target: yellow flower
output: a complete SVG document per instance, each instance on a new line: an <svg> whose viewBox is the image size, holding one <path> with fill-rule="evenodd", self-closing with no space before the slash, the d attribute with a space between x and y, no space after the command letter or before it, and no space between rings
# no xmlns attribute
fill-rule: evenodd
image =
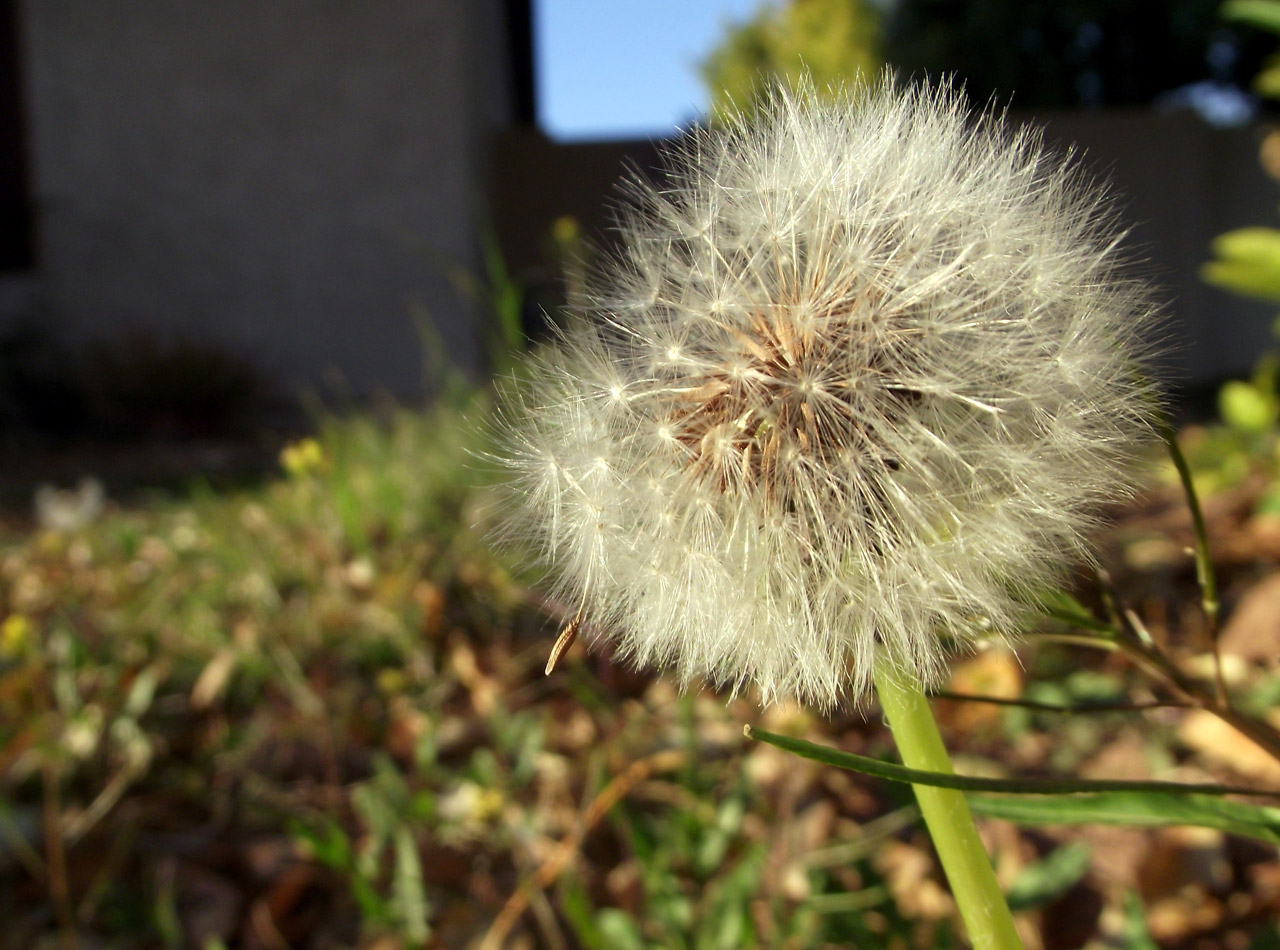
<svg viewBox="0 0 1280 950"><path fill-rule="evenodd" d="M7 657L14 657L21 653L30 637L32 624L27 617L21 614L10 614L0 626L0 656Z"/></svg>
<svg viewBox="0 0 1280 950"><path fill-rule="evenodd" d="M289 476L299 478L321 471L325 463L324 451L316 439L307 437L285 447L280 454L280 463Z"/></svg>

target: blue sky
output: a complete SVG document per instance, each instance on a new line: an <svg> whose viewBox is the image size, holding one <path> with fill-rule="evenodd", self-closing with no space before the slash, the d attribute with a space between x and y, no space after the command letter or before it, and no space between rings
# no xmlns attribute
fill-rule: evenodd
<svg viewBox="0 0 1280 950"><path fill-rule="evenodd" d="M766 0L533 0L535 56L540 124L550 136L567 140L649 137L661 135L696 118L709 102L697 72L697 64L723 35L725 24L748 19Z"/></svg>

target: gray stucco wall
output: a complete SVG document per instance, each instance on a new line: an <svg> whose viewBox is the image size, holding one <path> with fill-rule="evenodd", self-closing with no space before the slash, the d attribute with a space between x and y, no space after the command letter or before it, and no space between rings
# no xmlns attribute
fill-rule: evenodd
<svg viewBox="0 0 1280 950"><path fill-rule="evenodd" d="M425 353L411 311L426 308L457 365L474 368L478 361L475 323L449 281L448 266L475 268L476 229L484 220L484 160L490 131L508 122L504 41L497 0L217 0L28 0L21 5L38 229L38 271L33 289L55 333L74 344L144 329L160 337L202 341L251 357L287 392L318 385L335 368L354 392L413 396L422 390Z"/></svg>

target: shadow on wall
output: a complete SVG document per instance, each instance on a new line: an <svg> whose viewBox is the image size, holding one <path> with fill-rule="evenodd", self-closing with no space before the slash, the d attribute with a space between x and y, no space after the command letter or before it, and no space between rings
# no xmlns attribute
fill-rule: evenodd
<svg viewBox="0 0 1280 950"><path fill-rule="evenodd" d="M182 441L243 438L278 401L263 375L249 360L214 345L178 339L166 342L149 333L135 332L111 341L73 350L32 323L24 323L0 336L0 425L8 442L97 438L119 443L151 441Z"/></svg>

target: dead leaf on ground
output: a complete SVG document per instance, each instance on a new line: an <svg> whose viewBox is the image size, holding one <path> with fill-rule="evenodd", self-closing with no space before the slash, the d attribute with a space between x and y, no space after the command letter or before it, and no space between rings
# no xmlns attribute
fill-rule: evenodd
<svg viewBox="0 0 1280 950"><path fill-rule="evenodd" d="M1244 593L1227 621L1219 639L1221 652L1273 667L1280 665L1280 571L1266 577Z"/></svg>
<svg viewBox="0 0 1280 950"><path fill-rule="evenodd" d="M953 666L947 690L964 695L975 695L1006 699L1014 699L1021 695L1023 687L1023 672L1015 654L1008 648L992 647ZM1004 708L995 704L941 699L935 703L935 714L943 727L965 735L1000 723Z"/></svg>
<svg viewBox="0 0 1280 950"><path fill-rule="evenodd" d="M937 920L948 916L955 910L952 898L937 880L937 868L931 855L923 849L911 844L895 841L886 845L875 855L874 862L883 875L897 906L906 917Z"/></svg>
<svg viewBox="0 0 1280 950"><path fill-rule="evenodd" d="M1208 711L1195 709L1185 716L1178 730L1178 739L1212 763L1229 768L1243 777L1271 786L1280 785L1280 763L1264 749L1252 740Z"/></svg>

